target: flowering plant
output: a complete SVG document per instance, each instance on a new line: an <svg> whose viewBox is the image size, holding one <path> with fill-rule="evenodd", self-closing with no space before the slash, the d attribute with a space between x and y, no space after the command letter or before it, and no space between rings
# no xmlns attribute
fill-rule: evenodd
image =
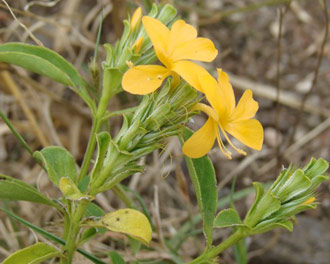
<svg viewBox="0 0 330 264"><path fill-rule="evenodd" d="M89 65L94 84L87 82L72 65L58 54L48 48L19 43L8 43L0 45L0 61L13 64L42 75L71 88L82 98L90 110L93 122L90 136L82 165L78 166L73 157L64 147L50 146L33 152L1 111L1 116L21 142L25 146L48 175L49 179L62 193L61 197L49 198L34 187L18 179L5 175L0 175L0 199L21 200L44 204L55 208L63 218L63 230L61 238L24 220L5 208L0 208L17 220L26 225L61 247L41 242L13 253L3 263L38 263L55 258L63 264L71 264L76 251L95 263L105 263L103 260L79 248L86 242L108 230L125 234L140 246L149 247L155 229L147 212L142 213L128 196L121 182L134 173L144 172L144 167L139 162L141 158L164 146L164 139L174 135L180 139L186 163L195 192L203 222L203 231L206 241L204 253L188 263L214 263L221 252L247 236L265 232L277 227L283 227L292 230L292 218L299 212L316 207L315 196L316 189L327 177L323 175L329 167L324 159L312 159L308 165L302 169L289 168L283 171L267 192L261 183L255 183L256 198L243 222L234 208L222 210L216 217L218 193L214 168L207 155L216 140L220 149L227 158L232 157L222 138L236 151L243 155L247 153L234 145L228 135L229 134L248 147L260 151L263 141L263 127L255 117L258 107L251 90L245 91L237 105L228 75L218 68L218 81L205 69L194 61L212 62L219 53L210 39L198 37L196 28L177 18L175 8L170 5L153 5L148 15L142 17L142 9L138 8L130 19L124 22L124 32L115 45L104 44L107 55L102 64L102 72L95 64L95 60ZM122 111L123 123L119 132L113 137L104 125L112 114L106 107L113 96L122 91L143 96L138 106ZM125 202L127 208L106 212L94 202L96 195L111 189ZM218 245L213 245L212 235L215 228L233 227L234 234ZM206 123L194 133L186 127L188 121L202 111L208 115ZM115 251L109 254L112 263L124 263L122 257ZM183 263L180 257L172 253L175 263ZM102 80L101 89L97 87L99 76ZM158 60L162 65L154 64Z"/></svg>

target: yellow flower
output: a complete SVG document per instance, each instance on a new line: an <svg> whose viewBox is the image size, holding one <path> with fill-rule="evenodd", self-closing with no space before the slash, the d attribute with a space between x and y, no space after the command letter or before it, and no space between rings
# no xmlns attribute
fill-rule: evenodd
<svg viewBox="0 0 330 264"><path fill-rule="evenodd" d="M164 79L171 75L179 75L194 88L203 92L200 87L197 73L203 73L207 72L204 68L188 60L193 60L209 62L216 58L217 52L212 41L206 38L197 38L197 32L195 28L181 20L177 20L172 26L170 30L158 20L151 17L145 16L142 21L146 31L154 47L157 56L164 66L156 65L141 65L132 67L124 74L122 82L123 89L134 94L148 94L160 87Z"/></svg>
<svg viewBox="0 0 330 264"><path fill-rule="evenodd" d="M258 103L252 99L252 90L245 91L236 107L235 104L235 96L227 74L218 68L218 82L209 74L205 74L199 77L202 88L204 91L207 99L210 103L212 107L204 104L197 104L194 109L204 111L209 117L206 123L187 140L183 147L184 154L193 158L199 158L206 154L212 147L216 138L221 151L230 159L232 154L224 145L221 138L222 134L232 148L241 154L246 155L244 151L234 146L227 134L228 133L237 139L242 143L253 149L261 150L263 139L263 128L259 121L253 118L258 110Z"/></svg>

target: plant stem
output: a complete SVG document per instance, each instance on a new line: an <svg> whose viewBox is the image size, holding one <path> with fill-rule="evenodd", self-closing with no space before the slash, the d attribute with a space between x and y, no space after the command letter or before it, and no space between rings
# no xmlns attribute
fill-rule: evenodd
<svg viewBox="0 0 330 264"><path fill-rule="evenodd" d="M207 260L215 258L217 256L226 249L230 247L236 243L240 240L245 237L244 233L243 233L239 230L238 230L229 237L227 239L217 246L213 248L210 248L203 253L203 254L187 264L201 264L206 262Z"/></svg>
<svg viewBox="0 0 330 264"><path fill-rule="evenodd" d="M78 175L77 183L79 183L87 174L88 169L93 155L96 143L96 135L99 131L101 126L103 117L106 111L109 99L109 91L103 87L102 93L95 117L94 117L92 130L90 136L90 137L85 155L79 176Z"/></svg>
<svg viewBox="0 0 330 264"><path fill-rule="evenodd" d="M80 173L78 177L77 182L78 184L87 174L91 159L93 155L96 143L96 135L98 132L100 128L102 122L100 118L95 117L94 121L93 122L92 130L90 136L90 137L85 155L82 165Z"/></svg>
<svg viewBox="0 0 330 264"><path fill-rule="evenodd" d="M90 202L90 201L86 199L82 199L79 203L74 215L73 216L70 223L70 227L69 232L67 236L66 244L64 248L64 251L66 255L66 259L64 260L66 264L71 264L72 262L73 255L76 249L76 242L80 229L80 222Z"/></svg>

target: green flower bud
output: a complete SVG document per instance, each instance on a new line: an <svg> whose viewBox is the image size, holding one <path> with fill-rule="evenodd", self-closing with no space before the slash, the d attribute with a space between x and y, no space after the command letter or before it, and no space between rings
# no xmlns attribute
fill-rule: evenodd
<svg viewBox="0 0 330 264"><path fill-rule="evenodd" d="M328 180L327 176L321 175L327 171L329 166L328 162L322 159L315 160L313 157L310 162L302 169L296 169L291 166L287 169L283 170L280 175L266 193L261 183L254 183L256 194L256 199L246 216L244 223L247 227L251 228L251 233L261 233L269 230L275 227L280 226L287 228L288 230L292 230L292 224L290 221L296 214L305 210L316 207L315 198L315 191L323 181Z"/></svg>
<svg viewBox="0 0 330 264"><path fill-rule="evenodd" d="M125 114L123 117L123 124L121 130L114 139L110 139L110 143L101 169L92 177L96 180L92 184L93 195L110 188L135 172L143 170L137 163L141 157L146 155L157 149L162 147L163 139L182 133L183 124L188 120L193 113L192 107L201 100L196 95L195 89L182 82L175 87L171 87L173 78L169 78L163 87L152 94L144 96L141 102L134 113ZM176 97L180 94L180 98Z"/></svg>

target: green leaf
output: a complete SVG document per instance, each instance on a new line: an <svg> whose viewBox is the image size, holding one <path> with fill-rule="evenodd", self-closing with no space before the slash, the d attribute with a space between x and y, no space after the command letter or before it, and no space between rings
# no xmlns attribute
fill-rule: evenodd
<svg viewBox="0 0 330 264"><path fill-rule="evenodd" d="M47 48L38 46L20 43L8 43L0 45L0 61L13 64L24 68L31 71L48 77L56 81L65 85L72 86L76 92L80 95L93 112L95 109L95 104L91 99L86 89L88 85L71 63L70 63L57 53Z"/></svg>
<svg viewBox="0 0 330 264"><path fill-rule="evenodd" d="M233 227L238 225L242 225L242 222L236 210L232 208L228 209L225 209L219 212L219 213L216 217L214 223L214 227L219 228L229 227Z"/></svg>
<svg viewBox="0 0 330 264"><path fill-rule="evenodd" d="M0 61L17 65L36 73L46 76L56 81L69 86L78 87L83 84L83 80L77 70L70 63L57 53L47 48L43 47L20 43L8 43L0 45Z"/></svg>
<svg viewBox="0 0 330 264"><path fill-rule="evenodd" d="M4 175L0 174L0 199L17 200L22 200L49 205L55 207L59 207L56 203L49 199L38 191L37 189L30 185L22 181L9 176Z"/></svg>
<svg viewBox="0 0 330 264"><path fill-rule="evenodd" d="M59 185L60 178L65 177L70 177L74 183L77 178L77 174L76 165L74 160L71 154L65 149L61 147L55 146L49 146L51 147L46 147L41 150L34 153L34 157L42 161L48 173L49 178L55 185Z"/></svg>
<svg viewBox="0 0 330 264"><path fill-rule="evenodd" d="M125 262L123 258L118 253L114 251L110 251L109 254L110 260L111 258L111 263L114 264L125 264Z"/></svg>
<svg viewBox="0 0 330 264"><path fill-rule="evenodd" d="M44 243L39 242L33 245L17 251L5 259L2 263L3 264L36 264L51 258L60 256L61 252L49 245Z"/></svg>
<svg viewBox="0 0 330 264"><path fill-rule="evenodd" d="M192 159L186 156L185 155L185 159L191 180L193 184L198 203L201 213L203 221L203 232L206 237L208 245L212 245L212 233L214 217L216 212L218 194L217 192L215 171L212 163L207 155L197 159ZM190 129L186 128L184 132L184 140L188 139L193 133ZM181 144L183 145L183 140L180 139Z"/></svg>
<svg viewBox="0 0 330 264"><path fill-rule="evenodd" d="M16 215L12 212L4 208L0 207L0 211L1 210L5 212L16 220L40 234L44 237L46 238L62 245L65 245L66 242L62 239L54 235L43 229L38 227L27 221ZM93 262L97 264L106 264L106 263L94 256L82 249L78 248L77 251L84 256L89 259Z"/></svg>
<svg viewBox="0 0 330 264"><path fill-rule="evenodd" d="M105 213L104 213L103 209L96 204L94 203L89 203L89 204L85 213L85 217L97 217L104 216Z"/></svg>
<svg viewBox="0 0 330 264"><path fill-rule="evenodd" d="M98 221L94 223L89 223L92 225L101 227L105 227L110 230L114 232L118 232L126 234L146 244L150 244L152 232L151 226L146 216L142 213L136 210L128 208L120 209L110 213L108 213L102 218Z"/></svg>

